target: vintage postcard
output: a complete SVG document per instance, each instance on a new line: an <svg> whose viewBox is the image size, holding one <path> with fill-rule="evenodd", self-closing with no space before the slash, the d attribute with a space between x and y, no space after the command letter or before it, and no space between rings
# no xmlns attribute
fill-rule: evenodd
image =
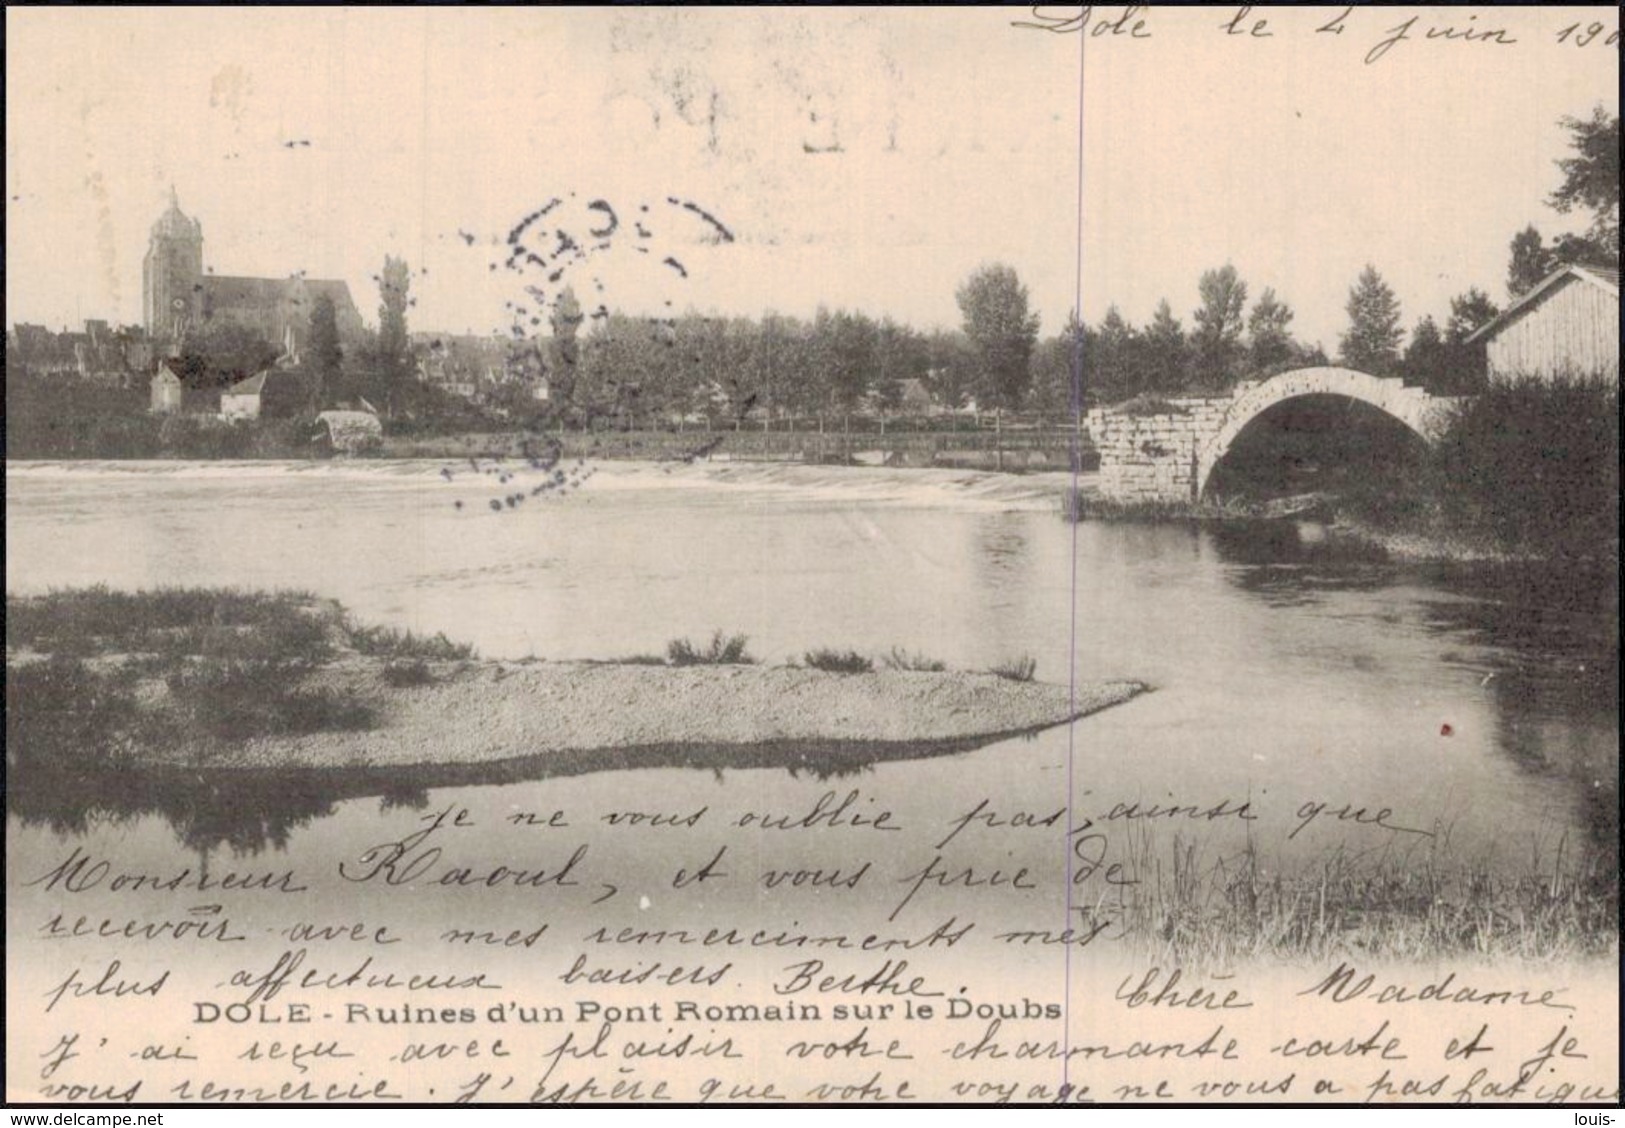
<svg viewBox="0 0 1625 1128"><path fill-rule="evenodd" d="M11 8L6 15L6 1101L15 1104L1614 1104L1619 1100L1619 21L1616 7L1119 6L962 8Z"/></svg>

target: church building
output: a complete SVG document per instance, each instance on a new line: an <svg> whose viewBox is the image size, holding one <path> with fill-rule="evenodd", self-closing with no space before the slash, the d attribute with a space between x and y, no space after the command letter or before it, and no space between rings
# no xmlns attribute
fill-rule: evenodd
<svg viewBox="0 0 1625 1128"><path fill-rule="evenodd" d="M204 272L202 223L182 213L173 188L169 208L154 224L143 264L144 323L152 340L169 344L206 326L226 321L251 329L275 346L291 342L301 352L308 343L311 311L318 296L326 294L334 303L338 328L342 339L352 340L363 331L361 316L344 281L311 279L298 275L283 279L223 276Z"/></svg>

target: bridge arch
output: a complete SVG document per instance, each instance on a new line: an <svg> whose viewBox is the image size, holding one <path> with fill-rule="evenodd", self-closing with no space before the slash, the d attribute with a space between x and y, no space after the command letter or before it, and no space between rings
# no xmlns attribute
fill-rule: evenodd
<svg viewBox="0 0 1625 1128"><path fill-rule="evenodd" d="M1363 402L1394 418L1423 440L1431 442L1437 435L1442 419L1439 409L1445 401L1430 396L1420 387L1406 387L1401 379L1380 377L1344 367L1320 366L1287 372L1238 388L1221 417L1217 431L1198 447L1192 491L1195 498L1203 497L1215 468L1230 450L1243 430L1266 411L1290 400L1311 396L1336 396Z"/></svg>

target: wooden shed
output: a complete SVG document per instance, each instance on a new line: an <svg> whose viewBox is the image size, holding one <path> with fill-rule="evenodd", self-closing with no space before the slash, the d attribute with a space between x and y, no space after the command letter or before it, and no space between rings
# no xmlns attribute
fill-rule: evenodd
<svg viewBox="0 0 1625 1128"><path fill-rule="evenodd" d="M330 410L319 413L316 422L327 429L323 439L335 453L353 455L374 449L380 445L382 437L382 425L376 414L370 411L344 410Z"/></svg>
<svg viewBox="0 0 1625 1128"><path fill-rule="evenodd" d="M1503 312L1467 338L1468 343L1482 342L1486 349L1488 373L1492 381L1529 375L1550 381L1564 375L1580 376L1609 375L1618 380L1620 359L1619 274L1617 268L1566 265L1552 272Z"/></svg>

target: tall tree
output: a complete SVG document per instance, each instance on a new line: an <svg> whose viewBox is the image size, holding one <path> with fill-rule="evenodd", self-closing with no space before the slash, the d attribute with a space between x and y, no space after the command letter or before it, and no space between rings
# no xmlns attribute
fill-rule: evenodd
<svg viewBox="0 0 1625 1128"><path fill-rule="evenodd" d="M1086 394L1093 403L1111 404L1129 399L1143 390L1139 367L1138 332L1115 305L1110 306L1094 333L1092 340L1093 348L1086 354L1082 379Z"/></svg>
<svg viewBox="0 0 1625 1128"><path fill-rule="evenodd" d="M539 345L534 339L517 338L507 342L503 363L503 379L487 396L489 402L506 413L509 418L527 428L540 428L546 425L546 405L536 397L535 391L545 376L546 365Z"/></svg>
<svg viewBox="0 0 1625 1128"><path fill-rule="evenodd" d="M309 341L309 358L311 409L319 412L327 401L328 396L338 391L342 383L343 350L337 324L336 307L331 296L324 292L317 296L311 310Z"/></svg>
<svg viewBox="0 0 1625 1128"><path fill-rule="evenodd" d="M1273 288L1266 288L1254 306L1248 319L1248 330L1250 338L1250 360L1254 373L1271 374L1293 358L1296 350L1289 328L1295 314L1288 305L1278 299Z"/></svg>
<svg viewBox="0 0 1625 1128"><path fill-rule="evenodd" d="M1495 318L1500 312L1495 303L1480 289L1474 287L1450 300L1451 311L1446 330L1447 342L1458 345L1479 328Z"/></svg>
<svg viewBox="0 0 1625 1128"><path fill-rule="evenodd" d="M550 316L552 336L548 348L548 367L549 393L561 405L574 403L581 354L578 336L583 319L581 307L573 289L567 285L554 302Z"/></svg>
<svg viewBox="0 0 1625 1128"><path fill-rule="evenodd" d="M229 319L216 318L205 322L202 327L188 335L182 355L183 378L189 386L196 388L222 388L254 374L271 365L281 351L256 330Z"/></svg>
<svg viewBox="0 0 1625 1128"><path fill-rule="evenodd" d="M875 323L865 315L838 310L828 322L827 377L833 405L844 413L854 409L870 389L875 374L877 333Z"/></svg>
<svg viewBox="0 0 1625 1128"><path fill-rule="evenodd" d="M1233 265L1227 263L1224 267L1204 272L1199 281L1200 306L1193 315L1195 326L1192 335L1194 375L1199 386L1208 391L1220 391L1229 387L1239 375L1238 364L1247 288Z"/></svg>
<svg viewBox="0 0 1625 1128"><path fill-rule="evenodd" d="M1433 389L1440 383L1445 373L1448 351L1442 335L1436 322L1431 315L1425 315L1417 324L1412 333L1404 355L1403 374L1408 382Z"/></svg>
<svg viewBox="0 0 1625 1128"><path fill-rule="evenodd" d="M887 411L896 410L902 403L904 386L903 381L921 376L926 368L923 339L914 329L898 324L889 317L882 320L876 331L874 391L880 406Z"/></svg>
<svg viewBox="0 0 1625 1128"><path fill-rule="evenodd" d="M797 362L805 356L797 338L801 328L795 319L769 312L759 321L751 354L750 365L755 388L763 406L771 419L797 406Z"/></svg>
<svg viewBox="0 0 1625 1128"><path fill-rule="evenodd" d="M1075 310L1070 312L1061 332L1040 342L1033 359L1033 381L1029 397L1030 405L1040 411L1058 415L1072 411L1077 393L1090 394L1083 384L1080 366L1087 351L1092 351L1089 331L1079 320Z"/></svg>
<svg viewBox="0 0 1625 1128"><path fill-rule="evenodd" d="M1164 298L1159 303L1143 336L1144 375L1148 391L1169 394L1186 390L1189 380L1190 350L1182 324L1172 313L1170 303Z"/></svg>
<svg viewBox="0 0 1625 1128"><path fill-rule="evenodd" d="M1445 352L1441 375L1431 389L1441 394L1470 394L1482 388L1487 372L1487 358L1483 342L1469 344L1466 338L1498 315L1499 309L1484 292L1475 287L1451 299L1451 312L1445 328Z"/></svg>
<svg viewBox="0 0 1625 1128"><path fill-rule="evenodd" d="M375 344L375 360L385 402L386 413L392 414L406 382L411 378L410 343L407 328L406 311L409 305L410 271L406 261L387 255L382 272L378 279L381 297L379 330Z"/></svg>
<svg viewBox="0 0 1625 1128"><path fill-rule="evenodd" d="M1351 290L1346 309L1350 318L1350 326L1341 339L1342 362L1349 367L1375 375L1388 375L1396 368L1399 358L1399 343L1403 336L1399 303L1392 290L1373 266L1368 264Z"/></svg>
<svg viewBox="0 0 1625 1128"><path fill-rule="evenodd" d="M997 408L1018 408L1031 382L1030 362L1039 332L1039 315L1029 311L1028 292L1012 267L1002 264L980 266L958 289L955 297L963 318L964 329L980 379L976 392L979 405Z"/></svg>
<svg viewBox="0 0 1625 1128"><path fill-rule="evenodd" d="M1510 255L1507 284L1508 293L1515 300L1531 289L1550 272L1555 264L1553 253L1545 246L1541 233L1531 224L1514 236L1510 246Z"/></svg>
<svg viewBox="0 0 1625 1128"><path fill-rule="evenodd" d="M937 400L952 409L962 408L973 393L973 362L969 343L962 331L938 329L927 336L926 345L928 363L927 378L931 393Z"/></svg>
<svg viewBox="0 0 1625 1128"><path fill-rule="evenodd" d="M1550 198L1551 206L1566 215L1577 208L1590 212L1589 240L1604 260L1617 265L1620 251L1621 146L1620 117L1597 105L1590 119L1565 117L1560 124L1570 132L1570 144L1574 155L1556 162L1563 173L1563 182Z"/></svg>

